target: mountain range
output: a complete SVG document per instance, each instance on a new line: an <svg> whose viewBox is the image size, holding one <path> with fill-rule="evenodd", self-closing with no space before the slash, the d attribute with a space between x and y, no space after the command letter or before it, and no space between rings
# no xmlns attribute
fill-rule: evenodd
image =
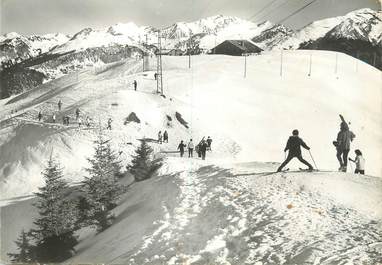
<svg viewBox="0 0 382 265"><path fill-rule="evenodd" d="M178 49L183 55L192 48L192 54L207 53L215 46L228 39L248 39L264 50L293 49L315 49L334 50L347 53L360 58L379 68L382 66L380 62L382 42L382 12L364 8L349 13L344 16L329 18L313 22L298 30L293 30L284 25L276 24L266 21L258 24L235 17L219 15L201 19L193 22L179 22L159 30L150 26L137 26L134 22L116 24L112 26L101 29L86 28L71 36L59 33L43 35L25 36L13 32L0 36L0 51L2 98L27 90L42 82L46 82L68 73L91 65L108 63L131 57L139 58L143 52L147 54L154 54L158 45L158 33L162 36L161 43L164 50Z"/></svg>

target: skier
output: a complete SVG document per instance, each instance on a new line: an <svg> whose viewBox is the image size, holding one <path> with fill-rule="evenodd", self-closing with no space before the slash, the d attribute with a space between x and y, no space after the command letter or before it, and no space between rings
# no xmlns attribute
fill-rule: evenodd
<svg viewBox="0 0 382 265"><path fill-rule="evenodd" d="M66 125L69 125L70 121L70 117L68 116L66 116Z"/></svg>
<svg viewBox="0 0 382 265"><path fill-rule="evenodd" d="M191 138L188 144L188 155L189 159L191 157L193 157L193 153L194 145L192 140Z"/></svg>
<svg viewBox="0 0 382 265"><path fill-rule="evenodd" d="M203 139L201 142L200 144L199 142L199 151L201 154L202 160L205 160L206 156L206 151L208 146L207 142Z"/></svg>
<svg viewBox="0 0 382 265"><path fill-rule="evenodd" d="M90 127L90 119L88 115L86 118L86 126L89 127Z"/></svg>
<svg viewBox="0 0 382 265"><path fill-rule="evenodd" d="M39 111L38 116L38 121L40 122L42 118L42 114L41 111Z"/></svg>
<svg viewBox="0 0 382 265"><path fill-rule="evenodd" d="M54 113L52 116L53 123L57 122L56 121L56 115Z"/></svg>
<svg viewBox="0 0 382 265"><path fill-rule="evenodd" d="M78 120L80 115L80 111L78 107L75 112L76 116L76 120Z"/></svg>
<svg viewBox="0 0 382 265"><path fill-rule="evenodd" d="M163 136L163 142L168 143L168 134L167 130L165 130Z"/></svg>
<svg viewBox="0 0 382 265"><path fill-rule="evenodd" d="M313 169L312 165L302 158L301 150L301 146L308 150L310 150L310 146L309 148L304 141L300 138L299 137L299 132L296 128L292 133L292 136L290 136L287 142L287 144L284 150L285 153L288 149L289 151L288 155L286 159L280 166L277 170L277 172L278 172L282 171L283 167L287 164L295 157L301 162L306 165L307 165L309 170L313 170Z"/></svg>
<svg viewBox="0 0 382 265"><path fill-rule="evenodd" d="M158 74L156 73L154 73L154 79L157 80L157 78Z"/></svg>
<svg viewBox="0 0 382 265"><path fill-rule="evenodd" d="M61 98L58 102L58 110L61 111L62 103Z"/></svg>
<svg viewBox="0 0 382 265"><path fill-rule="evenodd" d="M355 160L349 158L350 161L355 163L356 164L356 168L354 173L357 174L359 173L360 174L364 175L365 173L365 161L362 155L362 152L358 149L356 149L355 152L356 156Z"/></svg>
<svg viewBox="0 0 382 265"><path fill-rule="evenodd" d="M112 122L112 118L109 118L107 124L107 129L112 130L111 124Z"/></svg>
<svg viewBox="0 0 382 265"><path fill-rule="evenodd" d="M210 151L213 151L211 149L212 139L210 137L209 135L206 141L207 141L207 147L209 148L206 148Z"/></svg>
<svg viewBox="0 0 382 265"><path fill-rule="evenodd" d="M134 88L135 92L137 89L137 82L135 79L133 83Z"/></svg>
<svg viewBox="0 0 382 265"><path fill-rule="evenodd" d="M78 118L78 127L80 128L82 124L82 122L81 118Z"/></svg>
<svg viewBox="0 0 382 265"><path fill-rule="evenodd" d="M162 133L160 130L158 133L158 141L161 145L162 143Z"/></svg>
<svg viewBox="0 0 382 265"><path fill-rule="evenodd" d="M337 136L337 140L332 143L336 146L337 152L336 156L339 162L340 166L339 171L347 172L347 168L348 154L350 150L350 144L353 140L355 138L355 134L349 130L349 127L347 123L342 116L343 115L340 115L341 121L342 121L340 125L340 131Z"/></svg>
<svg viewBox="0 0 382 265"><path fill-rule="evenodd" d="M180 144L178 146L178 150L180 150L180 157L183 157L184 153L184 147L186 147L186 146L183 142L183 140L181 140Z"/></svg>

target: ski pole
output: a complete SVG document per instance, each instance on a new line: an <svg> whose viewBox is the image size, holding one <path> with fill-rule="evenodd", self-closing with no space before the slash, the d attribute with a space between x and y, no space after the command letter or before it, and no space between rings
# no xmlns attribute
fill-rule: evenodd
<svg viewBox="0 0 382 265"><path fill-rule="evenodd" d="M353 172L353 167L351 163L352 162L347 162L349 163L351 168L351 172Z"/></svg>
<svg viewBox="0 0 382 265"><path fill-rule="evenodd" d="M318 170L318 168L312 155L310 150L308 150L312 160L317 170Z"/></svg>

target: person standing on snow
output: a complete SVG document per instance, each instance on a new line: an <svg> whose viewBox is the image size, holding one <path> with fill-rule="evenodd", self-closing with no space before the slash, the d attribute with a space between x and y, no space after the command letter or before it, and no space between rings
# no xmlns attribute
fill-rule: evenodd
<svg viewBox="0 0 382 265"><path fill-rule="evenodd" d="M162 143L162 133L160 130L158 133L158 141L161 145Z"/></svg>
<svg viewBox="0 0 382 265"><path fill-rule="evenodd" d="M194 144L192 139L191 138L188 144L188 156L189 158L194 156L193 155Z"/></svg>
<svg viewBox="0 0 382 265"><path fill-rule="evenodd" d="M111 123L112 125L112 118L109 118L107 124L107 129L112 130Z"/></svg>
<svg viewBox="0 0 382 265"><path fill-rule="evenodd" d="M178 144L178 149L180 152L180 157L183 157L184 153L184 149L186 146L183 142L183 141L182 139L179 145Z"/></svg>
<svg viewBox="0 0 382 265"><path fill-rule="evenodd" d="M75 112L76 116L76 120L78 120L80 115L80 111L78 107Z"/></svg>
<svg viewBox="0 0 382 265"><path fill-rule="evenodd" d="M133 83L134 88L135 92L137 89L137 82L135 79Z"/></svg>
<svg viewBox="0 0 382 265"><path fill-rule="evenodd" d="M42 114L41 111L39 111L38 116L38 121L40 122L42 118Z"/></svg>
<svg viewBox="0 0 382 265"><path fill-rule="evenodd" d="M163 141L164 143L168 143L168 134L167 130L165 130L163 136Z"/></svg>
<svg viewBox="0 0 382 265"><path fill-rule="evenodd" d="M362 155L362 152L358 149L356 149L355 152L356 156L355 160L351 160L353 159L349 158L350 161L355 163L356 164L356 168L354 173L357 174L359 173L360 174L364 175L365 173L365 160Z"/></svg>
<svg viewBox="0 0 382 265"><path fill-rule="evenodd" d="M52 116L53 123L57 122L56 121L56 115L54 113Z"/></svg>
<svg viewBox="0 0 382 265"><path fill-rule="evenodd" d="M78 127L80 128L82 124L82 121L80 117L78 119Z"/></svg>
<svg viewBox="0 0 382 265"><path fill-rule="evenodd" d="M62 103L61 98L58 102L58 110L61 111L62 105Z"/></svg>
<svg viewBox="0 0 382 265"><path fill-rule="evenodd" d="M205 160L206 156L206 153L208 145L206 141L204 139L200 142L202 143L199 143L199 150L201 154L202 160Z"/></svg>
<svg viewBox="0 0 382 265"><path fill-rule="evenodd" d="M209 135L206 141L207 141L207 149L210 151L212 151L211 147L212 141L212 140Z"/></svg>
<svg viewBox="0 0 382 265"><path fill-rule="evenodd" d="M88 115L86 118L86 126L89 127L90 127L90 119Z"/></svg>
<svg viewBox="0 0 382 265"><path fill-rule="evenodd" d="M286 159L280 166L277 170L277 172L283 171L282 170L285 165L286 165L295 157L301 162L307 166L309 170L313 170L313 169L312 165L305 160L303 158L301 152L301 146L308 150L310 150L310 146L309 148L304 141L299 137L299 132L296 128L292 133L292 136L290 136L285 147L284 152L289 151L288 155Z"/></svg>
<svg viewBox="0 0 382 265"><path fill-rule="evenodd" d="M341 114L340 116L342 121L340 125L340 131L337 136L337 141L333 142L333 143L336 147L337 152L336 155L337 159L339 162L340 166L339 170L345 172L347 171L347 166L348 156L350 149L350 144L353 140L355 138L355 134L349 130L349 126L348 125L342 116Z"/></svg>

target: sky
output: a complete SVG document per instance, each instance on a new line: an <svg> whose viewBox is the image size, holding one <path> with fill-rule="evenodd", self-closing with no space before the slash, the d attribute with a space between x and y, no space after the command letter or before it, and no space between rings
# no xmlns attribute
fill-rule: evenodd
<svg viewBox="0 0 382 265"><path fill-rule="evenodd" d="M245 19L250 19L254 22L260 22L267 20L278 22L312 0L0 0L0 12L1 20L0 24L1 34L16 32L27 35L57 32L68 34L73 34L86 27L103 28L118 23L134 22L138 25L160 27L168 26L179 21L193 21L204 17L221 14L235 16ZM315 20L330 17L342 15L354 10L367 7L377 10L381 9L381 0L316 0L315 2L294 16L282 23L288 26L298 29Z"/></svg>

